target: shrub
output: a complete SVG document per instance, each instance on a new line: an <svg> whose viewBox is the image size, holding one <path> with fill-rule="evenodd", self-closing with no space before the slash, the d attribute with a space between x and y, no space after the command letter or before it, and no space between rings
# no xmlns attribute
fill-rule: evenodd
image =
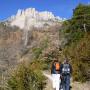
<svg viewBox="0 0 90 90"><path fill-rule="evenodd" d="M8 89L11 90L43 90L45 83L45 79L40 70L37 70L37 67L36 70L33 70L31 67L27 66L26 66L22 64L22 65L19 66L13 73L8 81Z"/></svg>

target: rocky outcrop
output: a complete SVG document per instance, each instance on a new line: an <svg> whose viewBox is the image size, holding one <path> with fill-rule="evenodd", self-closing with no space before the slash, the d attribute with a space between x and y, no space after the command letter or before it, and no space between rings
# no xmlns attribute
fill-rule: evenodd
<svg viewBox="0 0 90 90"><path fill-rule="evenodd" d="M11 26L15 26L13 25L20 27L21 29L25 29L26 28L30 30L31 29L33 28L31 27L35 27L39 28L44 26L45 29L45 26L49 27L47 26L52 26L59 22L61 22L65 19L60 18L58 15L56 18L52 12L45 11L43 12L39 12L34 9L36 8L29 8L25 10L18 10L17 14L14 16L15 15L11 16L12 17L7 20L9 21ZM27 26L26 24L27 22Z"/></svg>

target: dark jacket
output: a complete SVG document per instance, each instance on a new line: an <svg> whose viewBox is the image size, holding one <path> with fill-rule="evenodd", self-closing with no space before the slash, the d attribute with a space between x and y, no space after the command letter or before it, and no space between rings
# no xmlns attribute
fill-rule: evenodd
<svg viewBox="0 0 90 90"><path fill-rule="evenodd" d="M56 62L52 63L51 70L51 74L58 74L56 73L60 74L60 70L58 71L56 71L56 68L54 64Z"/></svg>
<svg viewBox="0 0 90 90"><path fill-rule="evenodd" d="M51 70L51 74L56 74L56 70L54 65L53 63Z"/></svg>

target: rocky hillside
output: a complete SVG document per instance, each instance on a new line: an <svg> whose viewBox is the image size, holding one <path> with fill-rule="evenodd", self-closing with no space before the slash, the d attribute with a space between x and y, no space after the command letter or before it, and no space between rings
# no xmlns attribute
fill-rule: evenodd
<svg viewBox="0 0 90 90"><path fill-rule="evenodd" d="M22 30L17 27L14 26L14 27L7 26L5 23L0 23L0 77L1 77L3 73L5 77L6 78L8 74L7 71L9 71L12 67L12 69L20 63L27 60L27 61L31 62L35 57L34 53L36 53L36 51L35 51L37 48L45 46L47 43L48 41L48 45L46 50L45 48L43 51L43 53L47 51L51 48L56 48L54 47L58 48L59 42L58 44L59 38L59 29L61 26L61 24L54 25L53 27L43 28L33 28L33 30L27 31L28 32Z"/></svg>
<svg viewBox="0 0 90 90"><path fill-rule="evenodd" d="M20 49L21 49L23 45L21 44L23 43L22 38L22 31L21 31L17 28L12 27L14 28L8 27L4 24L2 23L0 23L0 72L2 72L6 70L6 68L7 70L9 66L15 65L17 60L18 54L19 52L20 54Z"/></svg>
<svg viewBox="0 0 90 90"><path fill-rule="evenodd" d="M3 22L0 23L0 70L1 74L6 71L10 68L13 67L19 63L24 60L32 60L34 56L32 53L33 52L32 49L35 48L43 46L43 42L46 41L50 42L48 47L52 48L53 46L58 47L59 43L58 41L59 39L59 32L58 32L61 26L63 19L60 18L55 16L54 15L52 12L46 12L48 11L43 12L39 12L34 9L36 8L29 8L25 10L18 10L17 14L13 16L12 16ZM28 58L26 59L24 58Z"/></svg>

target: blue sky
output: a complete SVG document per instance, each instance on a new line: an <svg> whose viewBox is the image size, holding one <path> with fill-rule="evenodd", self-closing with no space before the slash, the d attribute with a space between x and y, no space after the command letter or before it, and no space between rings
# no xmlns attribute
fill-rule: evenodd
<svg viewBox="0 0 90 90"><path fill-rule="evenodd" d="M72 16L72 12L73 8L75 8L79 3L88 4L90 1L90 0L0 0L0 20L3 20L11 16L12 15L16 14L17 10L20 9L25 9L31 7L36 8L36 10L41 11L47 11L45 10L53 12L56 16L59 16L63 18L67 18L67 19L71 17Z"/></svg>

